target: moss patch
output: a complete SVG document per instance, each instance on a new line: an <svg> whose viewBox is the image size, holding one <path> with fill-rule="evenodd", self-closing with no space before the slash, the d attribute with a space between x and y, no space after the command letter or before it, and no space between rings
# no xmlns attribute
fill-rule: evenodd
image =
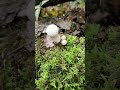
<svg viewBox="0 0 120 90"><path fill-rule="evenodd" d="M65 46L64 47L60 45L61 44L56 45L56 47L45 50L47 51L44 54L44 55L37 50L36 51L36 85L39 90L64 90L83 90L83 87L84 83L83 82L85 78L84 79L85 67L84 61L85 57L85 38L83 37L77 38L79 37L73 36L68 35L67 38L68 44ZM36 43L36 47L37 49L38 42L37 40Z"/></svg>

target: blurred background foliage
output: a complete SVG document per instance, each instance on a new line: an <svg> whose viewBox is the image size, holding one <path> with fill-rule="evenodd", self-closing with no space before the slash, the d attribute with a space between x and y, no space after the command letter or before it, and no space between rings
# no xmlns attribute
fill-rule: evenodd
<svg viewBox="0 0 120 90"><path fill-rule="evenodd" d="M79 0L71 1L71 0L68 2L66 2L62 4L59 3L56 5L47 6L46 8L42 7L48 2L51 2L51 0L43 0L38 2L40 3L38 4L36 4L35 9L35 16L37 21L39 17L39 16L44 17L52 16L57 17L60 15L63 15L64 17L65 12L69 11L74 8L79 8L77 7L81 8L84 8L85 11L85 1L83 0Z"/></svg>

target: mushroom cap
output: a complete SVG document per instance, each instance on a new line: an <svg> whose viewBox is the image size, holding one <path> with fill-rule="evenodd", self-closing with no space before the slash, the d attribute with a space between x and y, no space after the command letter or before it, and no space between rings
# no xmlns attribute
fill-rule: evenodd
<svg viewBox="0 0 120 90"><path fill-rule="evenodd" d="M66 36L64 35L62 36L61 37L62 40L66 40Z"/></svg>
<svg viewBox="0 0 120 90"><path fill-rule="evenodd" d="M66 40L62 40L61 43L62 45L66 45L67 43L67 41Z"/></svg>
<svg viewBox="0 0 120 90"><path fill-rule="evenodd" d="M49 27L46 28L46 31L47 35L53 37L57 35L59 31L59 29L55 24L51 24L47 26Z"/></svg>

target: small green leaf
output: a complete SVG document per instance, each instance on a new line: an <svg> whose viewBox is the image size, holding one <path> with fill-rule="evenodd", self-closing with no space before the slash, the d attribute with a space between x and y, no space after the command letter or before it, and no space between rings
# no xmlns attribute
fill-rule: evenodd
<svg viewBox="0 0 120 90"><path fill-rule="evenodd" d="M44 0L41 2L41 6L48 2L50 0Z"/></svg>
<svg viewBox="0 0 120 90"><path fill-rule="evenodd" d="M56 81L54 80L49 84L52 85L55 89L56 87Z"/></svg>
<svg viewBox="0 0 120 90"><path fill-rule="evenodd" d="M40 12L40 8L41 10L40 6L35 12L36 21L38 21L39 16Z"/></svg>
<svg viewBox="0 0 120 90"><path fill-rule="evenodd" d="M40 5L36 5L35 8L35 9L39 9L40 7Z"/></svg>

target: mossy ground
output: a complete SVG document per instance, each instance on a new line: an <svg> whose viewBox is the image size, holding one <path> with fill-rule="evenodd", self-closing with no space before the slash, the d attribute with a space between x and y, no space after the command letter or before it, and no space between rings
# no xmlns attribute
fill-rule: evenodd
<svg viewBox="0 0 120 90"><path fill-rule="evenodd" d="M39 43L43 41L43 38L37 38L36 41L36 81L36 85L38 89L39 90L74 90L83 90L85 75L84 76L85 70L85 66L84 62L85 56L85 38L83 37L77 38L79 37L68 35L67 36L67 40L68 42L66 46L62 46L60 43L58 44L53 48L45 49L44 44L45 43ZM44 49L44 52L38 51L42 48L43 51Z"/></svg>

